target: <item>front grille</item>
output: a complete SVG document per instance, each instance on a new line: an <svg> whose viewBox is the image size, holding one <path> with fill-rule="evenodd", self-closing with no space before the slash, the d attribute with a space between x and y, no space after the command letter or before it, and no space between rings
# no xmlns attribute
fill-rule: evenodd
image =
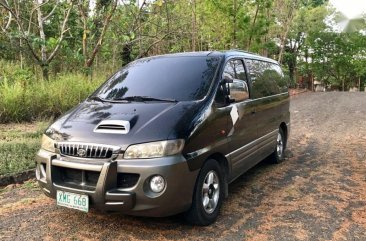
<svg viewBox="0 0 366 241"><path fill-rule="evenodd" d="M84 158L105 159L111 158L114 152L116 152L121 148L114 146L102 145L98 144L94 144L74 143L65 142L63 143L59 143L58 142L57 147L62 155L69 156Z"/></svg>
<svg viewBox="0 0 366 241"><path fill-rule="evenodd" d="M100 173L99 172L82 170L75 169L69 168L59 167L53 166L54 170L53 177L55 183L64 186L68 186L73 188L89 190L95 190L95 188L97 184Z"/></svg>
<svg viewBox="0 0 366 241"><path fill-rule="evenodd" d="M129 188L135 186L140 176L139 174L131 173L118 173L117 178L117 184L118 188Z"/></svg>

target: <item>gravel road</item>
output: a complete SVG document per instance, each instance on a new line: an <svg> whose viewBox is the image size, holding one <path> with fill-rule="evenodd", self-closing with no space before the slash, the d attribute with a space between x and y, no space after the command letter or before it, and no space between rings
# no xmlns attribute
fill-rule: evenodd
<svg viewBox="0 0 366 241"><path fill-rule="evenodd" d="M229 197L224 204L221 214L216 223L208 227L193 227L186 224L180 215L167 218L142 218L92 211L87 214L56 206L54 201L44 196L33 181L20 185L11 185L0 190L0 240L175 240L277 240L282 241L291 240L366 240L366 93L350 93L333 92L329 93L305 93L292 97L291 108L291 132L286 161L278 165L273 165L263 162L252 169L230 185Z"/></svg>

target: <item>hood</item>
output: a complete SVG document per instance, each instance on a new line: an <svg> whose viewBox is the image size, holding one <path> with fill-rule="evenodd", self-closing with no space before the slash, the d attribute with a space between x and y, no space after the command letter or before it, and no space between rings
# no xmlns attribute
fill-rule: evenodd
<svg viewBox="0 0 366 241"><path fill-rule="evenodd" d="M67 141L91 143L114 145L120 146L124 151L129 145L139 143L170 139L181 138L185 139L194 127L197 114L203 106L201 102L196 102L190 101L174 103L170 102L143 102L115 103L92 101L87 100L68 112L49 127L47 131L48 135L52 134L52 138L58 141ZM129 129L123 133L110 133L110 131L96 131L97 126L101 123L113 123L113 121L120 123L128 123Z"/></svg>

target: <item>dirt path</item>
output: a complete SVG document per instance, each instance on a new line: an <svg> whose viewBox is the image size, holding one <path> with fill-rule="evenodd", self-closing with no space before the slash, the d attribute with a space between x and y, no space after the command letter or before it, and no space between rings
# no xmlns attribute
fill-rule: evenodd
<svg viewBox="0 0 366 241"><path fill-rule="evenodd" d="M140 218L114 214L105 214L94 211L87 214L55 206L54 201L43 196L33 182L17 186L11 186L0 191L0 240L92 240L96 239L105 240L266 240L366 240L366 93L307 93L294 96L291 105L292 118L291 122L292 126L287 160L279 165L260 164L241 177L230 186L229 197L224 204L221 215L216 223L208 227L193 227L185 224L181 216L166 218Z"/></svg>

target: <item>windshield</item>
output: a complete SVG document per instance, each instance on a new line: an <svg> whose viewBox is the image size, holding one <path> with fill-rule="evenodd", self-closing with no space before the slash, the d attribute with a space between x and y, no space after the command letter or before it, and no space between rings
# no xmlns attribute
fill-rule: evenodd
<svg viewBox="0 0 366 241"><path fill-rule="evenodd" d="M116 100L123 99L127 97L133 97L140 96L159 99L163 99L181 101L198 100L203 98L207 93L210 86L219 62L219 58L215 57L194 57L163 57L144 59L136 61L128 65L119 71L106 82L95 95L105 100Z"/></svg>

